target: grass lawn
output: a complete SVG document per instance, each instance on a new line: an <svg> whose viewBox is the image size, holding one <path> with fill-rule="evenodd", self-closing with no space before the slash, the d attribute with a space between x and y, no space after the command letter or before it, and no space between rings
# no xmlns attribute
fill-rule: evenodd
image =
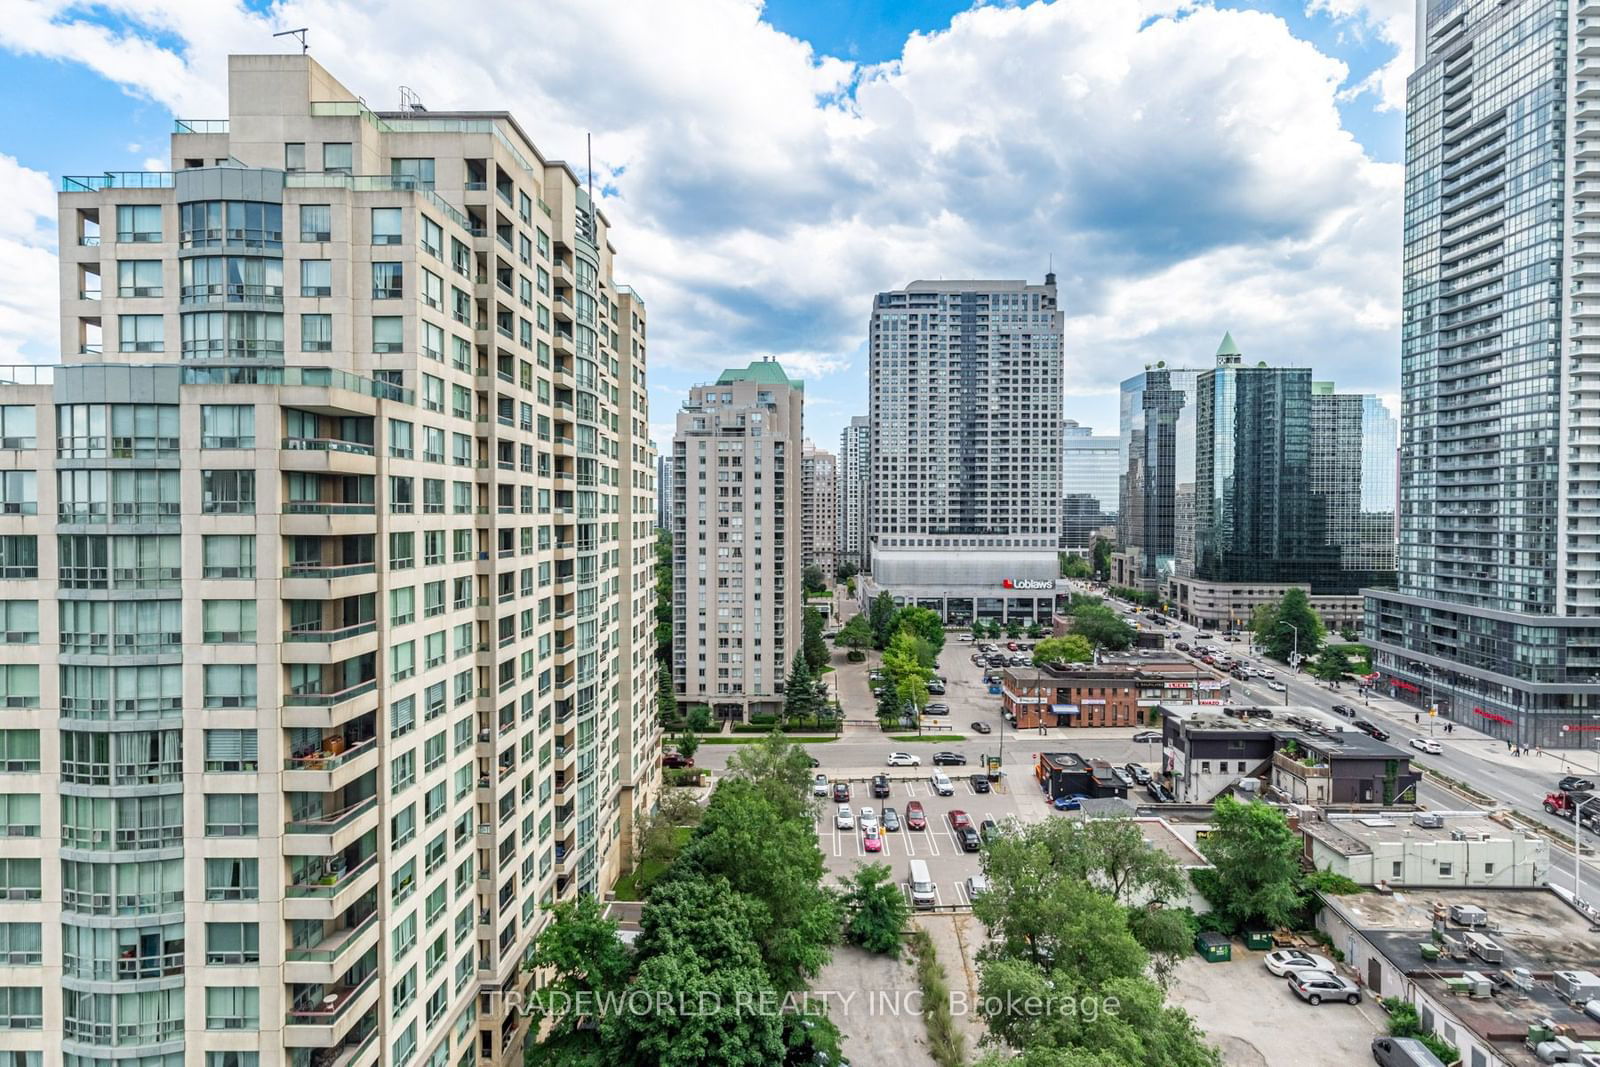
<svg viewBox="0 0 1600 1067"><path fill-rule="evenodd" d="M642 899L639 887L641 880L647 887L668 867L667 863L654 860L637 866L633 871L619 879L614 888L617 899L623 901L638 901ZM677 827L675 833L677 846L680 850L688 841L692 833L693 827Z"/></svg>
<svg viewBox="0 0 1600 1067"><path fill-rule="evenodd" d="M889 739L898 742L908 743L921 742L948 743L967 741L966 735L944 734L906 734L904 735L890 735Z"/></svg>
<svg viewBox="0 0 1600 1067"><path fill-rule="evenodd" d="M700 743L704 745L730 745L759 743L769 735L765 733L755 733L743 735L710 737L701 738ZM804 744L832 742L839 739L835 736L809 736L785 735L786 739L792 742Z"/></svg>

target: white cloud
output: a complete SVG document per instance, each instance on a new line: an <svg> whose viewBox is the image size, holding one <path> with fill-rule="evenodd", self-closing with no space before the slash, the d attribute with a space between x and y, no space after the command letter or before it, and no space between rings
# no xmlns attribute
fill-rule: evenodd
<svg viewBox="0 0 1600 1067"><path fill-rule="evenodd" d="M509 108L550 156L582 161L583 133L591 130L624 275L650 306L655 365L695 376L769 354L806 378L840 376L862 401L860 348L872 292L924 277L1040 277L1053 252L1069 326L1072 390L1102 391L1144 360L1207 357L1225 327L1265 358L1305 357L1352 386L1392 387L1396 365L1400 173L1371 161L1341 126L1335 101L1347 69L1294 36L1282 20L1257 12L1165 3L1088 0L977 7L938 32L913 35L896 61L867 67L820 55L761 21L758 0L610 0L609 4L503 3L493 17L462 19L451 5L288 0L261 16L216 0L105 0L90 10L63 0L40 0L0 24L0 47L77 62L188 117L223 114L226 52L278 48L267 35L281 26L310 25L313 55L376 107L393 107L401 75L432 108ZM1314 6L1403 42L1397 0L1309 0ZM109 32L82 11L106 12L133 30Z"/></svg>
<svg viewBox="0 0 1600 1067"><path fill-rule="evenodd" d="M58 305L58 271L55 253L56 202L49 176L23 166L12 156L0 154L0 188L7 192L0 200L0 353L0 363L54 362L59 335L56 309Z"/></svg>
<svg viewBox="0 0 1600 1067"><path fill-rule="evenodd" d="M1335 19L1353 22L1360 31L1372 34L1397 51L1394 58L1373 71L1359 83L1347 90L1346 96L1352 98L1364 92L1373 92L1383 110L1403 111L1405 107L1405 82L1415 65L1415 8L1413 0L1309 0L1307 14L1325 13Z"/></svg>

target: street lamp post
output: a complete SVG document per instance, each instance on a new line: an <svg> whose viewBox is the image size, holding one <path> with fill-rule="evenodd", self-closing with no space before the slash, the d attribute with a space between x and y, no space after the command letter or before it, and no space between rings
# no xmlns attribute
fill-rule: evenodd
<svg viewBox="0 0 1600 1067"><path fill-rule="evenodd" d="M1283 622L1279 625L1288 627L1294 632L1294 641L1291 666L1291 671L1297 671L1300 660L1298 652L1298 627L1291 623ZM1287 685L1285 685L1285 705L1289 705L1289 694Z"/></svg>

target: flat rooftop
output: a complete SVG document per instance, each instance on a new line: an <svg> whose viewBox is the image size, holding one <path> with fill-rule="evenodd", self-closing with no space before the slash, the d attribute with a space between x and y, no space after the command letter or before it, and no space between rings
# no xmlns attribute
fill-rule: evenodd
<svg viewBox="0 0 1600 1067"><path fill-rule="evenodd" d="M1181 865L1187 867L1210 866L1208 862L1195 846L1176 833L1163 818L1137 817L1132 820L1139 828L1147 843L1164 852Z"/></svg>
<svg viewBox="0 0 1600 1067"><path fill-rule="evenodd" d="M1493 1044L1497 1053L1509 1063L1531 1067L1540 1061L1522 1043L1530 1026L1546 1019L1570 1028L1569 1035L1581 1041L1600 1042L1600 1022L1567 1004L1550 982L1554 971L1600 970L1600 932L1549 889L1427 889L1386 894L1371 892L1326 898L1331 909L1353 925L1389 962L1482 1039ZM1431 938L1436 908L1447 912L1452 904L1471 904L1485 909L1489 923L1480 930L1503 950L1504 961L1492 965L1476 957L1425 960L1418 949ZM1483 974L1496 984L1490 997L1465 997L1452 992L1444 980L1471 971ZM1526 993L1504 982L1503 975L1518 967L1528 970L1534 978L1534 988ZM1447 922L1449 936L1459 938L1469 930Z"/></svg>
<svg viewBox="0 0 1600 1067"><path fill-rule="evenodd" d="M1398 841L1449 841L1455 832L1465 832L1469 838L1486 837L1495 841L1513 838L1536 839L1539 835L1505 823L1480 811L1428 812L1443 817L1444 825L1438 828L1419 826L1413 822L1412 811L1355 815L1327 815L1320 821L1302 821L1299 826L1305 833L1344 855L1369 854L1375 844Z"/></svg>

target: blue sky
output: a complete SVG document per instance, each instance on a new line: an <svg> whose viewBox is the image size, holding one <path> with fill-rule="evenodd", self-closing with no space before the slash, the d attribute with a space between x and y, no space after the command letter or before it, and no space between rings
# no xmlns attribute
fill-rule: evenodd
<svg viewBox="0 0 1600 1067"><path fill-rule="evenodd" d="M1144 362L1204 363L1227 328L1251 357L1312 365L1344 387L1391 394L1397 383L1399 167L1404 118L1397 105L1405 0L1331 0L1183 5L1155 0L1059 0L1055 4L873 3L820 0L675 0L671 3L505 4L504 17L529 23L503 67L483 66L471 36L432 4L323 0L311 32L312 53L340 79L384 108L401 69L434 107L508 107L552 157L580 158L583 134L593 131L624 277L643 293L652 318L652 432L664 444L684 390L726 366L773 354L808 382L807 430L830 449L848 417L866 411L863 333L873 292L929 276L1039 277L1053 253L1068 321L1067 415L1108 432L1116 426L1115 382ZM52 240L53 210L39 176L164 167L172 118L225 115L222 57L228 52L288 48L269 34L302 17L259 0L233 9L210 0L42 0L0 27L0 160L24 191L0 218L0 294L1 341L32 360L51 360L53 285L39 286L37 264ZM606 77L580 61L584 52L607 57Z"/></svg>

